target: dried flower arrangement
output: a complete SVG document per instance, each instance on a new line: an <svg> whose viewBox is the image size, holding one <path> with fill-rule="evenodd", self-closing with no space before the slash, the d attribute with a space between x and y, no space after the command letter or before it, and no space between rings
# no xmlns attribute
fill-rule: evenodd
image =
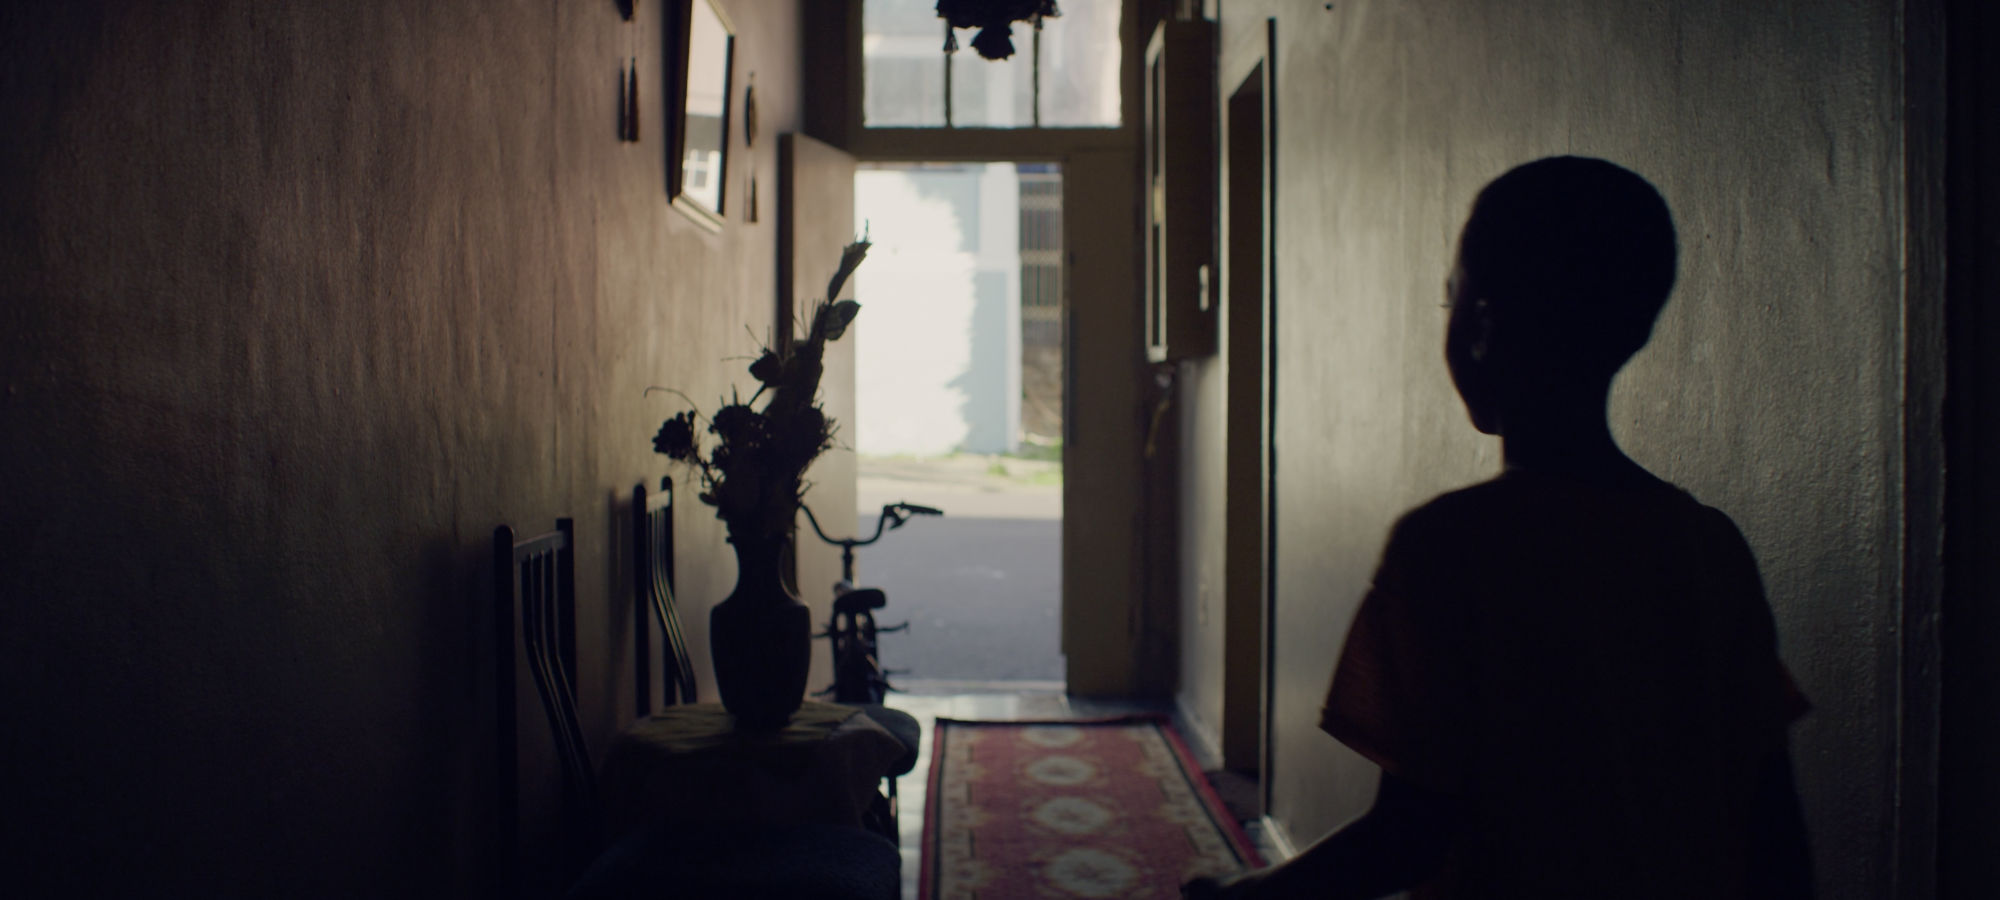
<svg viewBox="0 0 2000 900"><path fill-rule="evenodd" d="M761 385L749 400L733 399L709 417L707 431L717 438L714 448L705 452L697 430L702 418L697 411L684 411L666 420L653 440L655 451L698 468L703 483L699 499L716 508L734 543L778 540L791 533L800 502L810 485L802 479L805 471L821 452L831 447L837 424L822 412L818 395L826 343L842 337L861 307L856 301L835 299L871 246L865 237L845 247L838 268L828 284L826 298L815 305L805 339L777 348L764 348L748 369ZM761 411L752 406L768 392L770 396Z"/></svg>

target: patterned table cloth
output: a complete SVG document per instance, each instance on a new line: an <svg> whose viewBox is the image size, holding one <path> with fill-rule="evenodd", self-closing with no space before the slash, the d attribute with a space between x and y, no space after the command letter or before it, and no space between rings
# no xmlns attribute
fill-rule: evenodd
<svg viewBox="0 0 2000 900"><path fill-rule="evenodd" d="M738 733L720 703L678 705L634 723L615 739L602 768L599 787L609 834L615 837L638 825L661 821L690 824L721 823L859 825L880 784L906 750L892 734L854 707L807 701L785 729L769 733Z"/></svg>

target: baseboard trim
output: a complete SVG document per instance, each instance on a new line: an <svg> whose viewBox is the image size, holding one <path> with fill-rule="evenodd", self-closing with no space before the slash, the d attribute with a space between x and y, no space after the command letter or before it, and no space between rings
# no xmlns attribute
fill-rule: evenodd
<svg viewBox="0 0 2000 900"><path fill-rule="evenodd" d="M1297 855L1296 845L1288 831L1280 822L1267 815L1259 819L1259 829L1264 837L1272 858L1266 860L1267 864L1279 864Z"/></svg>
<svg viewBox="0 0 2000 900"><path fill-rule="evenodd" d="M1218 734L1190 710L1184 696L1177 695L1175 699L1175 724L1186 738L1197 761L1205 771L1223 768L1223 759Z"/></svg>

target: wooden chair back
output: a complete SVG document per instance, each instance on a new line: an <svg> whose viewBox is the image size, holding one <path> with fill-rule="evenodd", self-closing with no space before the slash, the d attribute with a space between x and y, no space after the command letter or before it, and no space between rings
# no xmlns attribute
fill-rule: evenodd
<svg viewBox="0 0 2000 900"><path fill-rule="evenodd" d="M496 658L497 662L501 855L501 884L510 891L522 883L518 860L522 827L519 781L519 723L517 719L516 629L517 623L526 663L555 743L562 777L561 830L564 840L563 880L574 879L595 850L597 821L595 776L577 709L576 692L575 542L573 520L558 519L555 530L518 542L511 527L502 525L494 533Z"/></svg>
<svg viewBox="0 0 2000 900"><path fill-rule="evenodd" d="M676 608L674 582L673 485L671 479L662 479L659 491L649 493L643 484L635 487L633 504L635 547L635 645L638 715L644 717L653 713L651 629L645 625L649 620L658 626L664 652L661 679L663 704L694 703L697 695L694 671Z"/></svg>

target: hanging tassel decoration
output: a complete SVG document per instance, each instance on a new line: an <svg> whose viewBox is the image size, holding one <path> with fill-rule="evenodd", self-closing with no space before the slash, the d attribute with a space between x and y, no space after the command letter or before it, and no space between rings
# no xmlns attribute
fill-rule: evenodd
<svg viewBox="0 0 2000 900"><path fill-rule="evenodd" d="M937 0L936 14L947 21L946 54L957 50L953 28L980 28L971 43L984 59L999 60L1011 57L1016 52L1011 37L1011 24L1016 21L1029 21L1039 32L1044 18L1055 18L1061 15L1055 0Z"/></svg>
<svg viewBox="0 0 2000 900"><path fill-rule="evenodd" d="M640 119L636 62L636 58L632 58L628 64L628 80L626 93L627 103L626 113L627 129L626 140L637 143L640 139Z"/></svg>
<svg viewBox="0 0 2000 900"><path fill-rule="evenodd" d="M985 59L995 61L1009 58L1016 52L1011 37L1011 22L985 26L973 37L972 46Z"/></svg>

